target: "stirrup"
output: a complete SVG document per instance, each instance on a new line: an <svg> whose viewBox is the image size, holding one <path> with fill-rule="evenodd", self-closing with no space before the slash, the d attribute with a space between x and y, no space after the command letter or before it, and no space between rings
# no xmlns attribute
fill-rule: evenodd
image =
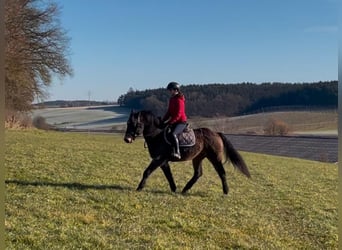
<svg viewBox="0 0 342 250"><path fill-rule="evenodd" d="M178 153L175 149L171 154L171 156L177 158L178 159L182 158L180 154L181 153Z"/></svg>
<svg viewBox="0 0 342 250"><path fill-rule="evenodd" d="M181 159L181 155L175 152L174 152L170 155L173 157L178 158L176 159Z"/></svg>

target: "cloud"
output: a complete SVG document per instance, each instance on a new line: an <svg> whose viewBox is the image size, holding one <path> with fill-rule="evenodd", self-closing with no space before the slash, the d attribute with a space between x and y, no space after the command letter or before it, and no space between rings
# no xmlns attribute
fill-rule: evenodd
<svg viewBox="0 0 342 250"><path fill-rule="evenodd" d="M321 25L323 26L315 26L309 27L304 30L304 32L309 33L337 33L338 31L338 26L336 25L325 25L327 26Z"/></svg>

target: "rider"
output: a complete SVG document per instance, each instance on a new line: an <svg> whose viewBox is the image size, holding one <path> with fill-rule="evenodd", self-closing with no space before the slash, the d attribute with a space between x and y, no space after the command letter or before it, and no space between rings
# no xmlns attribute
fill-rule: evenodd
<svg viewBox="0 0 342 250"><path fill-rule="evenodd" d="M187 118L185 111L185 99L184 94L180 91L180 87L179 83L175 82L170 82L167 86L167 90L170 91L171 96L169 100L168 110L167 111L163 118L163 123L171 125L173 142L172 141L173 146L173 150L171 155L179 160L181 157L179 147L179 143L177 135L183 132L186 126Z"/></svg>

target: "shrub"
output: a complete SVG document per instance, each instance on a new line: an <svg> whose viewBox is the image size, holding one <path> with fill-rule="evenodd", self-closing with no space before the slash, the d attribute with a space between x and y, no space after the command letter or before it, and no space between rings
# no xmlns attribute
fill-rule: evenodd
<svg viewBox="0 0 342 250"><path fill-rule="evenodd" d="M290 128L288 124L281 120L273 118L270 118L264 127L264 134L269 135L278 135L282 136L286 135L290 132Z"/></svg>
<svg viewBox="0 0 342 250"><path fill-rule="evenodd" d="M5 128L11 128L22 129L31 128L32 126L32 120L28 113L26 112L22 112L10 110L6 110L5 113Z"/></svg>
<svg viewBox="0 0 342 250"><path fill-rule="evenodd" d="M33 120L33 123L34 127L39 128L37 129L49 130L53 128L50 124L47 123L45 118L41 116L35 116Z"/></svg>

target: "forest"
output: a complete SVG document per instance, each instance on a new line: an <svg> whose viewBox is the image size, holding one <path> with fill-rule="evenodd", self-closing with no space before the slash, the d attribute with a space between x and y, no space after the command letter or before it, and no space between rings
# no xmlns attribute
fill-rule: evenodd
<svg viewBox="0 0 342 250"><path fill-rule="evenodd" d="M186 111L189 117L201 116L206 117L233 116L259 112L264 110L275 109L277 110L286 109L338 108L338 81L320 81L311 83L277 83L279 82L257 84L251 83L224 84L220 83L199 85L195 84L182 86L180 90L184 93L186 100ZM161 115L166 111L169 97L169 92L162 88L139 91L130 89L126 94L121 95L118 99L119 105L138 110L145 109L153 111L156 115Z"/></svg>

